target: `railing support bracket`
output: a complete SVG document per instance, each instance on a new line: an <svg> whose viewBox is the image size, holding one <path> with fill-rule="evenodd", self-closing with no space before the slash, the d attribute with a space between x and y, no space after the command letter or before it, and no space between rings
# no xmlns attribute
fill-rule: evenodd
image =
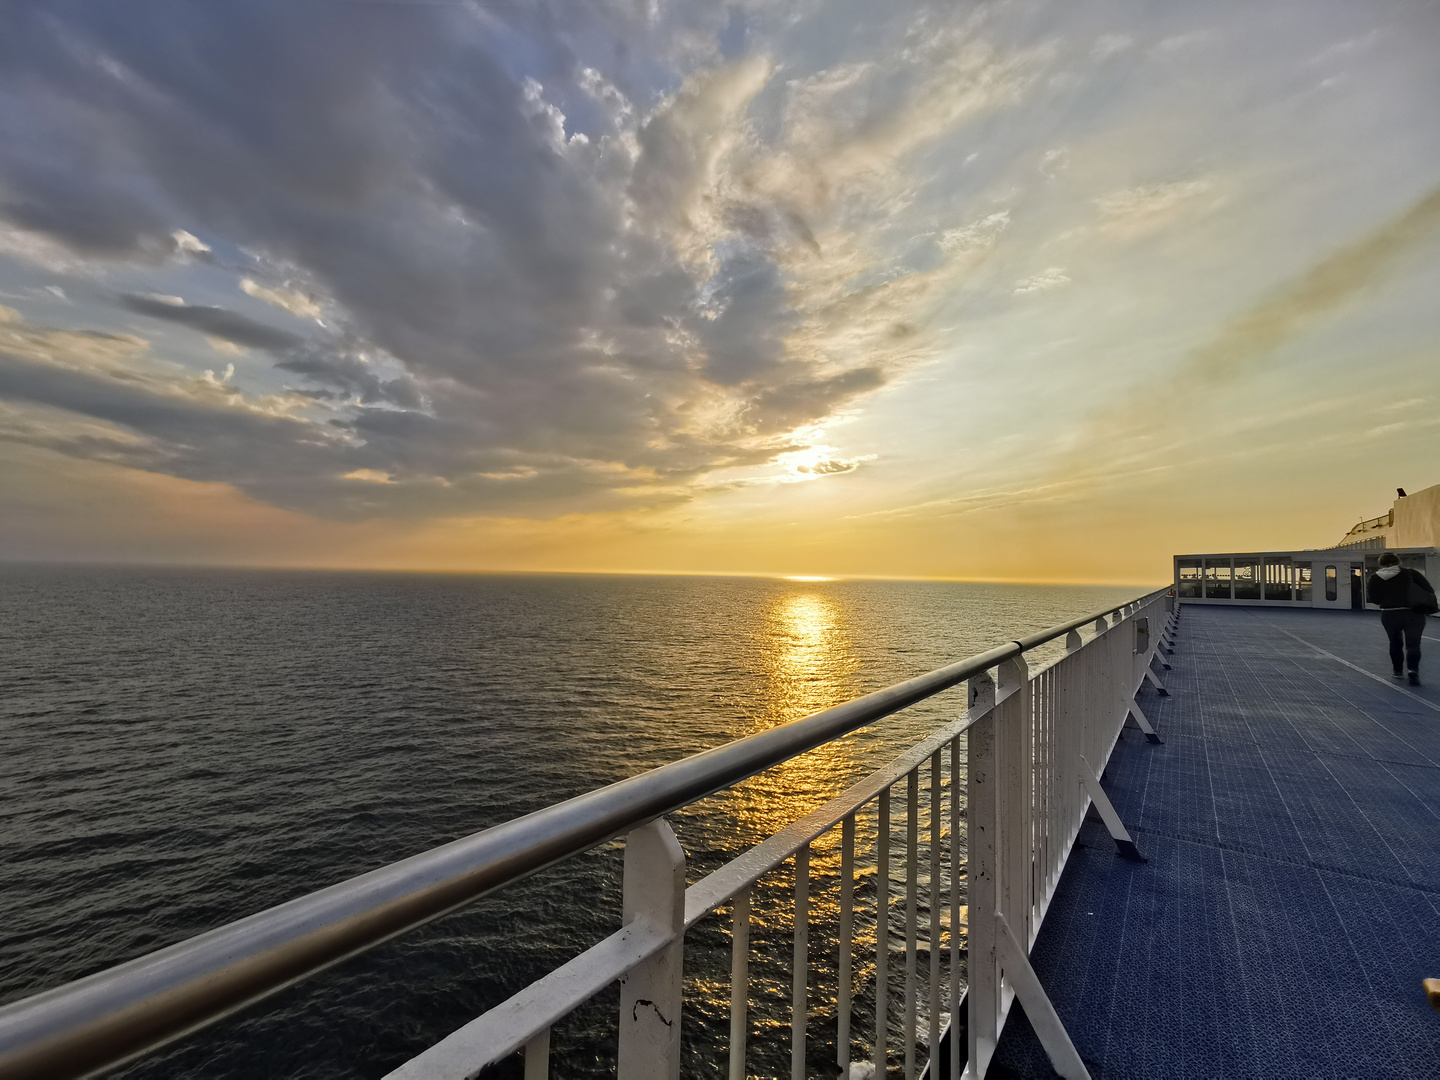
<svg viewBox="0 0 1440 1080"><path fill-rule="evenodd" d="M1003 914L997 910L995 914L997 957L1004 972L1005 980L1011 985L1054 1069L1065 1080L1090 1080L1090 1075L1031 965L1026 950L1020 945Z"/></svg>
<svg viewBox="0 0 1440 1080"><path fill-rule="evenodd" d="M1138 704L1132 696L1128 704L1127 723L1132 722L1144 733L1147 741L1153 744L1162 744L1163 740L1148 720Z"/></svg>
<svg viewBox="0 0 1440 1080"><path fill-rule="evenodd" d="M1083 787L1117 846L1117 854L1131 861L1145 863L1149 860L1140 853L1132 838L1124 826L1088 761L1081 755L1079 761L1079 776Z"/></svg>
<svg viewBox="0 0 1440 1080"><path fill-rule="evenodd" d="M1155 688L1160 696L1170 696L1168 689L1164 686L1163 682L1151 667L1147 666L1145 672L1145 677Z"/></svg>

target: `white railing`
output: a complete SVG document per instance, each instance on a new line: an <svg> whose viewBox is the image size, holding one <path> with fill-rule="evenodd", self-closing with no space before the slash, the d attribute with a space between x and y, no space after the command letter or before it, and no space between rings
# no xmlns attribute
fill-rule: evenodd
<svg viewBox="0 0 1440 1080"><path fill-rule="evenodd" d="M1093 801L1124 856L1140 857L1097 781L1127 718L1159 742L1133 695L1146 678L1165 691L1152 665L1178 617L1172 599L1156 592L1125 606L1035 634L793 722L714 748L405 859L0 1009L0 1080L77 1078L116 1067L257 1002L325 968L614 837L626 836L621 929L391 1073L406 1080L456 1080L523 1049L527 1080L548 1076L550 1028L617 980L621 985L618 1074L624 1080L679 1077L685 931L727 907L731 922L730 1077L745 1077L749 1010L757 984L749 972L752 901L772 895L765 875L792 864L791 1075L805 1076L812 966L835 972L835 1061L844 1076L857 1049L887 1077L897 1065L913 1080L924 1056L932 1077L983 1076L1016 995L1062 1076L1087 1075L1026 959L1085 813ZM964 682L968 683L968 710L879 771L686 889L684 855L663 816ZM812 950L812 854L832 866L838 842L838 930ZM1062 637L1066 655L1032 674L1025 655ZM903 889L892 888L891 863L905 872ZM891 835L903 812L903 840ZM873 1008L858 1001L873 986ZM857 964L857 947L874 962ZM968 984L968 1012L958 1008ZM904 783L899 807L891 790ZM873 898L865 879L873 864Z"/></svg>
<svg viewBox="0 0 1440 1080"><path fill-rule="evenodd" d="M809 982L815 951L837 972L836 1067L849 1078L855 1045L865 1046L876 1075L889 1076L894 1065L913 1080L923 1064L931 1077L984 1077L1014 998L1019 997L1057 1072L1068 1078L1089 1076L1027 959L1085 815L1093 802L1124 856L1142 858L1098 783L1122 727L1133 721L1152 742L1160 741L1134 697L1145 679L1166 692L1152 664L1173 630L1174 598L1156 593L1094 622L1088 640L1075 628L1065 633L1065 656L1031 674L1023 643L997 667L968 679L969 709L887 766L686 889L684 853L663 817L630 832L626 840L622 929L390 1073L387 1080L463 1080L522 1049L527 1080L548 1077L550 1028L612 983L620 982L618 1075L624 1080L679 1077L685 932L728 904L731 923L730 1079L747 1077L751 893L760 879L790 861L794 877L791 1033L791 1077L806 1077ZM814 951L809 940L812 848L839 828L838 939ZM856 994L855 944L862 929L874 944L874 1019L865 1033L851 1027ZM857 829L873 815L875 902L863 921L856 915ZM892 891L892 819L899 815L891 789L904 783L903 895ZM892 971L891 924L898 903L903 912L903 977ZM941 1035L956 1023L968 988L968 1043Z"/></svg>

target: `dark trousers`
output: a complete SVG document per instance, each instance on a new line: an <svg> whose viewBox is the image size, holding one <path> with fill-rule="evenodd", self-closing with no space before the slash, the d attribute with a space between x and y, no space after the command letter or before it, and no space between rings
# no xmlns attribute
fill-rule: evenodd
<svg viewBox="0 0 1440 1080"><path fill-rule="evenodd" d="M1381 614L1381 621L1389 639L1389 652L1394 670L1399 673L1402 669L1402 659L1411 672L1418 670L1421 654L1421 640L1427 617L1422 612L1403 610L1383 610Z"/></svg>

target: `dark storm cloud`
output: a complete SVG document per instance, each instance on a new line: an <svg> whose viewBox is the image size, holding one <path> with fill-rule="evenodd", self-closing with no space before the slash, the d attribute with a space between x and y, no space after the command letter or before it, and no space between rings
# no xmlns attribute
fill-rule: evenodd
<svg viewBox="0 0 1440 1080"><path fill-rule="evenodd" d="M106 377L94 371L26 361L0 350L0 393L7 398L79 413L148 436L144 440L87 438L87 445L102 458L135 467L156 469L194 480L237 480L241 486L259 476L272 477L280 488L290 487L316 471L326 457L334 458L334 449L313 439L309 425L284 417L224 407L222 402L201 402L191 397L159 393L143 379ZM203 456L175 453L176 446L206 444L210 452ZM50 444L58 448L67 447L70 437L59 435Z"/></svg>
<svg viewBox="0 0 1440 1080"><path fill-rule="evenodd" d="M356 436L318 449L273 435L306 427L238 427L223 437L142 411L122 420L77 391L67 406L127 425L168 446L166 471L231 480L260 497L286 503L306 484L311 508L350 507L352 486L335 478L357 468L432 478L437 486L417 503L460 510L621 486L682 481L717 466L767 457L739 436L812 420L875 382L804 379L782 361L790 314L783 277L766 248L770 211L733 211L748 240L702 293L700 273L677 252L665 229L685 216L674 203L695 180L697 155L683 122L635 124L633 111L675 89L655 21L538 4L508 6L499 14L457 5L93 3L0 4L0 223L42 233L84 255L154 262L174 254L177 228L259 254L264 267L291 267L332 304L342 329L307 339L220 307L180 306L133 294L120 299L125 309L277 355L278 368L301 376L313 401L351 409L334 420ZM747 425L740 433L696 429L691 403L716 389L733 394ZM699 13L673 40L698 41L727 23L725 12ZM412 507L398 483L365 493L373 506ZM589 65L608 63L603 87ZM244 450L250 434L268 445Z"/></svg>
<svg viewBox="0 0 1440 1080"><path fill-rule="evenodd" d="M307 393L319 398L352 398L365 405L391 404L403 409L419 409L425 405L423 396L413 379L406 377L386 379L375 371L374 367L351 355L335 354L319 347L297 353L278 362L277 368L304 376L318 388Z"/></svg>
<svg viewBox="0 0 1440 1080"><path fill-rule="evenodd" d="M361 409L353 422L326 429L291 415L271 413L247 403L235 389L198 379L184 388L112 368L67 366L16 355L0 343L0 398L75 413L116 427L115 435L38 424L25 441L64 453L198 481L223 481L278 506L340 518L365 517L381 512L429 515L453 511L455 505L604 506L609 478L577 471L564 458L536 458L470 448L461 452L464 477L454 484L437 474L435 466L456 468L455 440L467 433L425 414L384 409ZM67 334L71 344L90 344L100 349L121 340L104 334ZM345 475L361 470L393 474L395 484L364 484Z"/></svg>
<svg viewBox="0 0 1440 1080"><path fill-rule="evenodd" d="M177 304L148 297L128 294L120 297L119 302L127 310L154 318L179 324L208 335L224 339L242 346L280 352L295 348L305 340L302 336L278 329L221 307Z"/></svg>

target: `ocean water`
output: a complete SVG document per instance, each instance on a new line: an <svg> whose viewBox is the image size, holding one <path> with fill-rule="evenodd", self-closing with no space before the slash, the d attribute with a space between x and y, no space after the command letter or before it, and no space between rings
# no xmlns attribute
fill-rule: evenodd
<svg viewBox="0 0 1440 1080"><path fill-rule="evenodd" d="M10 566L0 573L0 1004L30 995L381 865L677 758L813 712L1029 632L1131 597L1134 589L940 583L573 575L464 576ZM611 843L349 962L122 1071L127 1078L377 1077L619 926L620 850ZM820 803L964 708L952 692L713 797L673 817L694 880ZM751 1071L771 1076L788 1069L789 923L783 907L792 883L778 870L755 897ZM687 941L686 1075L723 1075L728 993L728 919L712 916ZM614 994L555 1028L553 1076L604 1075L613 1070ZM828 918L836 860L833 841L816 847L816 919ZM820 1027L834 990L817 971L814 1002ZM817 1074L834 1050L817 1034L811 1057Z"/></svg>

